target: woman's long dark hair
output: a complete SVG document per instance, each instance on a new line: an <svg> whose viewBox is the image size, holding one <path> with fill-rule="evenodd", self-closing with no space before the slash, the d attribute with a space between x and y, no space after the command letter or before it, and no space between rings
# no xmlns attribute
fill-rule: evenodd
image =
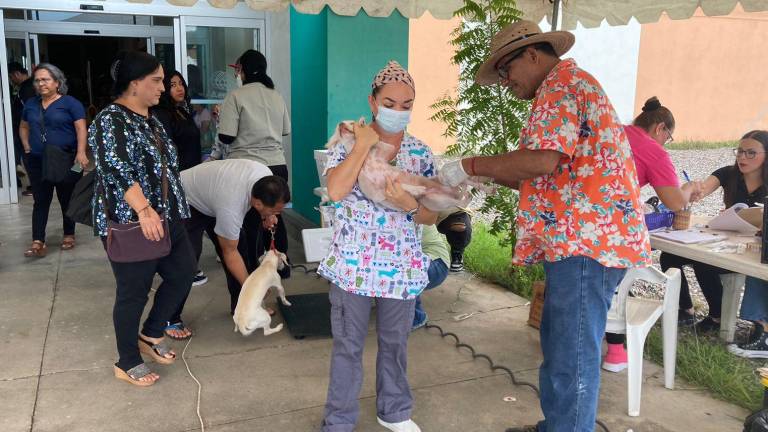
<svg viewBox="0 0 768 432"><path fill-rule="evenodd" d="M159 101L158 108L164 109L172 113L175 118L185 120L192 117L191 109L189 89L185 79L180 72L173 70L169 70L164 77L164 84L165 90L162 94ZM185 92L184 101L182 104L177 104L173 99L170 93L171 89L171 81L174 77L178 77Z"/></svg>
<svg viewBox="0 0 768 432"><path fill-rule="evenodd" d="M258 82L270 89L274 89L275 87L273 81L267 74L267 62L265 56L257 50L249 49L243 53L237 61L237 63L241 66L244 77L243 84L249 84L254 82Z"/></svg>
<svg viewBox="0 0 768 432"><path fill-rule="evenodd" d="M738 182L743 180L744 174L738 169L738 161L732 166L736 175L731 176L728 185L724 185L724 203L726 207L730 207L736 204L735 198ZM762 130L754 130L745 134L740 140L753 139L761 144L764 152L768 153L768 131ZM761 176L762 184L760 187L765 189L768 185L768 163L764 160L761 169Z"/></svg>

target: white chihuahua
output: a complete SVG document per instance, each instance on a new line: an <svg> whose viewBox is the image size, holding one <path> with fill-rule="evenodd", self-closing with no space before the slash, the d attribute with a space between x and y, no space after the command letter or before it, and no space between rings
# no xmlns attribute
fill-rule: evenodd
<svg viewBox="0 0 768 432"><path fill-rule="evenodd" d="M264 336L281 331L284 324L278 324L275 328L270 328L271 318L269 314L263 307L263 300L269 289L273 287L277 289L278 296L284 305L291 307L291 303L287 301L278 271L288 264L285 254L274 250L269 250L260 259L260 265L246 280L239 295L233 318L235 325L234 332L238 331L244 336L248 336L258 329L263 328Z"/></svg>

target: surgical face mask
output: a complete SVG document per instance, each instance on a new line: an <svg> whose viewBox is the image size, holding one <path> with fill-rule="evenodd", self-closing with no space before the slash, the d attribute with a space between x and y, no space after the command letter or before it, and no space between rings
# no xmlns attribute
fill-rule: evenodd
<svg viewBox="0 0 768 432"><path fill-rule="evenodd" d="M412 110L404 111L398 111L379 105L378 108L378 113L375 119L376 123L386 132L391 133L398 133L403 131L410 122Z"/></svg>

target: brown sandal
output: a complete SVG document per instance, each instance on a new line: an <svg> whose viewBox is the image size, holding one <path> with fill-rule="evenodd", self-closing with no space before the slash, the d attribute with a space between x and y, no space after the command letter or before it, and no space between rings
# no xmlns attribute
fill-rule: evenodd
<svg viewBox="0 0 768 432"><path fill-rule="evenodd" d="M174 363L176 359L176 354L172 352L167 340L163 339L160 343L155 343L139 335L139 346L140 352L149 355L156 362L160 364L167 365ZM173 357L166 357L169 353Z"/></svg>
<svg viewBox="0 0 768 432"><path fill-rule="evenodd" d="M70 250L74 248L76 244L75 237L74 235L68 235L63 237L61 247L60 245L61 250Z"/></svg>
<svg viewBox="0 0 768 432"><path fill-rule="evenodd" d="M38 240L34 240L31 245L29 249L24 252L24 257L36 257L41 258L46 256L47 252L47 247L44 242Z"/></svg>

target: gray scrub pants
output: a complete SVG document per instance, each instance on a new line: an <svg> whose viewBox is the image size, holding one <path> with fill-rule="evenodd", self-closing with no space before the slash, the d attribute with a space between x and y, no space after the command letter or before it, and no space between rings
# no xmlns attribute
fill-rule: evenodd
<svg viewBox="0 0 768 432"><path fill-rule="evenodd" d="M330 294L333 343L330 371L330 379L322 426L322 432L350 432L354 430L359 416L359 394L363 381L362 357L373 298L350 293L331 283ZM376 365L377 416L387 423L403 422L411 418L413 399L407 378L407 342L414 314L415 300L376 298L376 308L378 351Z"/></svg>

